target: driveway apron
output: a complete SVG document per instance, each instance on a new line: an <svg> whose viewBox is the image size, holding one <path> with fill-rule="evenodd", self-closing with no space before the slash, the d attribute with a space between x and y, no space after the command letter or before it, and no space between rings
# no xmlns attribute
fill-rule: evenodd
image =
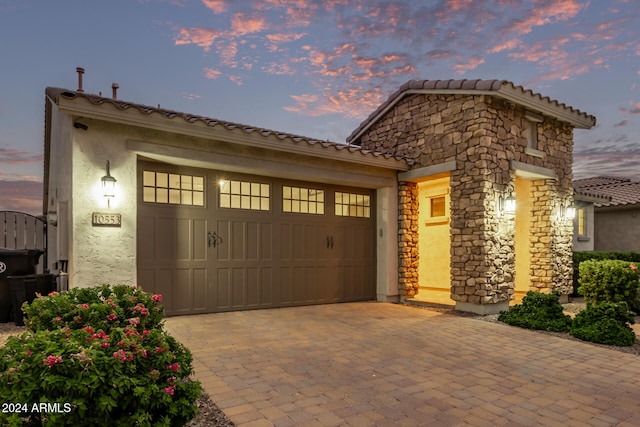
<svg viewBox="0 0 640 427"><path fill-rule="evenodd" d="M195 375L211 398L237 426L527 426L640 426L640 356L618 352L591 344L527 330L431 310L387 303L366 302L236 312L167 318L166 329L193 352Z"/></svg>

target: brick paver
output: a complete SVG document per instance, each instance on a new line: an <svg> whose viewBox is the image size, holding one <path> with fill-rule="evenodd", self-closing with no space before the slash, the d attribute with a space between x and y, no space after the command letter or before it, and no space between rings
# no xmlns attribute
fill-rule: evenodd
<svg viewBox="0 0 640 427"><path fill-rule="evenodd" d="M640 415L640 357L589 344L521 329L409 306L368 302L237 312L168 318L166 328L193 352L196 377L213 400L239 426L289 426L310 425L344 426L397 425L401 426L580 425L637 425Z"/></svg>

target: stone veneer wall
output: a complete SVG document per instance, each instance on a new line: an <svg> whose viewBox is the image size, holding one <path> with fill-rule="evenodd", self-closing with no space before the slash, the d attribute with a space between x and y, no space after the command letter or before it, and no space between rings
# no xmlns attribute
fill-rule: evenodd
<svg viewBox="0 0 640 427"><path fill-rule="evenodd" d="M560 200L567 204L571 197L572 129L571 125L547 118L538 125L538 150L543 153L543 158L526 154L528 122L523 108L486 95L417 94L407 96L387 112L359 138L362 148L408 157L416 161L415 167L426 167L456 160L457 169L450 172L451 266L451 298L456 301L483 304L495 303L511 299L514 291L514 225L497 214L498 197L507 197L513 189L515 175L510 162L515 161L553 170L557 178L545 181L531 193L543 193L534 200L534 210L541 210L532 219L532 240L536 240L532 254L531 266L535 289L569 289L572 271L571 244L572 230L568 227L557 227L550 214ZM400 256L400 289L407 298L413 296L418 288L417 267L419 261L417 247L417 202L410 183L400 183L400 213L399 234ZM413 208L415 215L408 213Z"/></svg>
<svg viewBox="0 0 640 427"><path fill-rule="evenodd" d="M417 294L419 285L418 268L419 257L418 248L418 188L416 183L408 182L401 182L399 186L398 240L400 261L399 266L399 283L398 285L401 295L411 298Z"/></svg>

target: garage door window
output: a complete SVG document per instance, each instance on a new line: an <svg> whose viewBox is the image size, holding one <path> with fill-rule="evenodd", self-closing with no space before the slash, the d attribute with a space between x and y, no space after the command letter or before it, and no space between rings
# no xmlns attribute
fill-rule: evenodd
<svg viewBox="0 0 640 427"><path fill-rule="evenodd" d="M308 214L324 214L324 190L298 187L283 186L283 212L301 213Z"/></svg>
<svg viewBox="0 0 640 427"><path fill-rule="evenodd" d="M151 171L143 171L143 201L154 203L204 206L204 177Z"/></svg>
<svg viewBox="0 0 640 427"><path fill-rule="evenodd" d="M361 194L339 192L335 192L335 215L340 216L361 217L366 218L370 218L371 213L370 208L370 196Z"/></svg>
<svg viewBox="0 0 640 427"><path fill-rule="evenodd" d="M270 189L269 184L246 181L232 180L219 180L219 198L220 208L243 209L269 211Z"/></svg>

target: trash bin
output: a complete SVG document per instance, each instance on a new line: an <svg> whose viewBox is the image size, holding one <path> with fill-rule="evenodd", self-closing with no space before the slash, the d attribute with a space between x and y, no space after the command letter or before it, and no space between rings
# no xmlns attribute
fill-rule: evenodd
<svg viewBox="0 0 640 427"><path fill-rule="evenodd" d="M24 302L30 303L36 298L36 294L47 295L53 291L56 287L55 277L51 274L30 274L32 275L8 276L9 290L11 294L15 326L24 326L24 316L21 308Z"/></svg>
<svg viewBox="0 0 640 427"><path fill-rule="evenodd" d="M36 267L39 261L40 256L45 252L37 249L12 249L0 248L0 322L5 323L11 320L10 317L12 305L7 276L20 275L36 274Z"/></svg>

